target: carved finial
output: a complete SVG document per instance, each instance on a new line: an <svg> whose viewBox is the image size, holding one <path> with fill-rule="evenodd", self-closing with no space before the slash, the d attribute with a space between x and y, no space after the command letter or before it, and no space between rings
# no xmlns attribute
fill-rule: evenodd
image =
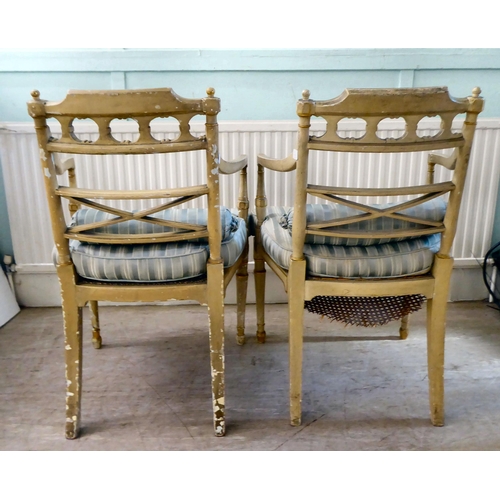
<svg viewBox="0 0 500 500"><path fill-rule="evenodd" d="M305 100L309 100L310 95L310 91L306 89L302 91L302 98Z"/></svg>
<svg viewBox="0 0 500 500"><path fill-rule="evenodd" d="M36 101L39 98L40 94L41 93L37 90L33 90L31 93L31 95Z"/></svg>
<svg viewBox="0 0 500 500"><path fill-rule="evenodd" d="M208 96L213 97L215 93L215 89L211 87L207 88L206 92Z"/></svg>
<svg viewBox="0 0 500 500"><path fill-rule="evenodd" d="M481 92L481 88L479 87L475 87L472 91L472 96L476 98L479 97L479 96Z"/></svg>

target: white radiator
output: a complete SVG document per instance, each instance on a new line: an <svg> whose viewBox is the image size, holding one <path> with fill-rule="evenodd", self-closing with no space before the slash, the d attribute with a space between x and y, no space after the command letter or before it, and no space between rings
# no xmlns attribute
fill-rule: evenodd
<svg viewBox="0 0 500 500"><path fill-rule="evenodd" d="M19 274L55 273L50 259L53 244L38 155L38 150L33 125L26 123L2 123L0 127L1 159L17 270ZM500 119L479 119L453 252L457 267L474 267L490 247L500 175ZM164 156L157 158L131 155L126 157L79 157L77 161L77 176L80 185L105 189L138 187L148 189L204 182L203 152L179 153L175 161L166 160ZM324 184L366 186L369 182L381 185L388 181L395 186L407 179L416 184L424 182L426 173L425 155L421 153L395 153L382 164L378 164L376 154L344 154L340 163L338 154L312 152L313 158L318 159L318 166L311 172L309 183ZM250 203L252 208L255 191L257 152L278 158L288 156L295 146L297 121L254 121L250 122L220 122L220 143L222 157L232 159L243 153L249 156L248 174ZM292 205L294 173L267 172L267 196L269 204ZM238 175L221 177L222 204L229 207L237 207L238 191ZM111 124L117 140L133 139L134 130L129 122ZM166 120L152 128L159 138L173 137L174 126ZM86 122L74 128L82 139L92 139L96 135ZM397 135L402 125L394 120L385 127L388 135ZM345 129L347 134L359 134L358 123L351 119ZM451 177L450 173L436 166L436 181L441 181ZM430 133L439 129L439 122L429 118L425 126ZM318 133L324 129L322 122L313 122L311 133ZM193 133L203 133L203 126L199 122L192 125ZM55 136L59 130L56 123L53 130Z"/></svg>

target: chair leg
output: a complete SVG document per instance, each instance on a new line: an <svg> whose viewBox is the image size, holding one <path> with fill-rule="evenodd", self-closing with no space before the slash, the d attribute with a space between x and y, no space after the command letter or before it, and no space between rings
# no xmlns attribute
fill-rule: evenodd
<svg viewBox="0 0 500 500"><path fill-rule="evenodd" d="M446 312L450 279L453 266L453 259L448 257L443 257L436 255L433 272L435 279L435 291L432 299L427 301L427 339L428 361L429 395L431 421L434 426L444 426L444 364L445 332Z"/></svg>
<svg viewBox="0 0 500 500"><path fill-rule="evenodd" d="M409 331L409 315L405 315L401 320L401 325L399 330L400 338L401 339L403 340L407 339Z"/></svg>
<svg viewBox="0 0 500 500"><path fill-rule="evenodd" d="M209 334L212 387L213 414L214 430L216 436L224 436L225 432L225 395L224 372L224 275L223 262L218 263L209 263L207 267L207 275L209 287L208 294Z"/></svg>
<svg viewBox="0 0 500 500"><path fill-rule="evenodd" d="M245 342L245 317L248 282L248 241L247 243L244 252L243 262L237 272L236 280L237 292L237 335L236 339L238 345L243 345Z"/></svg>
<svg viewBox="0 0 500 500"><path fill-rule="evenodd" d="M289 325L290 393L290 420L292 426L299 426L301 422L302 377L303 337L304 301L306 260L296 261L292 260L289 271L288 278Z"/></svg>
<svg viewBox="0 0 500 500"><path fill-rule="evenodd" d="M63 311L65 343L66 389L66 416L65 435L67 439L74 439L78 437L80 425L81 399L82 371L82 308L77 306L75 301L65 296L63 302Z"/></svg>
<svg viewBox="0 0 500 500"><path fill-rule="evenodd" d="M265 293L266 275L265 262L262 255L262 250L260 244L259 227L258 234L255 238L254 257L255 264L254 271L256 302L257 330L256 334L258 343L265 343L266 333L264 328L265 324Z"/></svg>
<svg viewBox="0 0 500 500"><path fill-rule="evenodd" d="M95 349L100 349L102 345L102 339L100 333L99 319L98 302L96 301L89 301L89 308L91 316L92 332L92 344Z"/></svg>

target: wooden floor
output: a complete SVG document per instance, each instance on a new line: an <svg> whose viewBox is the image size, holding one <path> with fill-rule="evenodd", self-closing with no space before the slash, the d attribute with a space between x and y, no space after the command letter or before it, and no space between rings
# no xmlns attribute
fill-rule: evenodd
<svg viewBox="0 0 500 500"><path fill-rule="evenodd" d="M306 312L303 394L303 425L292 428L288 422L288 357L286 304L267 306L266 328L269 341L262 346L255 341L255 306L248 306L246 345L236 345L236 307L226 306L226 399L227 435L222 438L213 437L211 406L206 307L199 306L138 306L101 308L103 348L95 351L91 345L90 320L86 311L83 374L82 436L70 442L64 438L64 402L65 386L61 311L57 308L25 309L0 330L0 450L500 450L500 312L479 301L449 304L445 371L446 427L433 428L428 417L428 400L425 337L425 311L419 311L412 316L409 339L399 340L397 322L373 330L342 326Z"/></svg>

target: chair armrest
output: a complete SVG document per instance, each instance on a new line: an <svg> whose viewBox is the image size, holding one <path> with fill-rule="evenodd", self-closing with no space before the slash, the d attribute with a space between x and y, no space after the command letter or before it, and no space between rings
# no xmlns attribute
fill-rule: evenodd
<svg viewBox="0 0 500 500"><path fill-rule="evenodd" d="M57 175L63 175L67 170L69 184L71 188L77 188L76 174L75 167L75 161L74 157L59 153L56 153L53 155L54 159L54 167ZM72 217L79 208L80 208L80 204L74 200L70 200L68 206L69 212Z"/></svg>
<svg viewBox="0 0 500 500"><path fill-rule="evenodd" d="M257 155L257 164L274 171L285 172L293 171L296 167L297 162L293 154L284 159L274 159L261 154L262 155Z"/></svg>
<svg viewBox="0 0 500 500"><path fill-rule="evenodd" d="M249 205L248 194L247 173L248 157L245 155L241 155L233 161L227 161L221 158L219 160L219 173L222 174L229 175L240 171L238 206L238 216L243 219L248 223L248 213Z"/></svg>
<svg viewBox="0 0 500 500"><path fill-rule="evenodd" d="M56 153L54 156L54 164L55 170L57 175L63 175L67 170L75 169L75 161L73 157L71 157L64 159L61 154Z"/></svg>
<svg viewBox="0 0 500 500"><path fill-rule="evenodd" d="M257 191L255 201L255 206L257 218L257 230L259 230L261 224L266 216L267 200L265 193L264 168L279 172L289 172L296 169L297 161L295 157L296 155L296 151L293 152L295 153L283 159L274 159L262 154L257 155L258 172L257 177Z"/></svg>
<svg viewBox="0 0 500 500"><path fill-rule="evenodd" d="M246 155L241 155L233 161L227 161L221 158L219 165L219 172L222 174L233 174L240 171L248 165L248 159Z"/></svg>
<svg viewBox="0 0 500 500"><path fill-rule="evenodd" d="M431 153L428 157L428 164L431 165L437 165L435 164L441 165L450 170L454 170L455 168L457 157L457 150L455 149L453 153L449 156L445 156L437 154Z"/></svg>
<svg viewBox="0 0 500 500"><path fill-rule="evenodd" d="M238 216L244 220L248 228L248 222L249 202L248 193L247 170L247 166L246 163L240 172L239 187L238 210Z"/></svg>

